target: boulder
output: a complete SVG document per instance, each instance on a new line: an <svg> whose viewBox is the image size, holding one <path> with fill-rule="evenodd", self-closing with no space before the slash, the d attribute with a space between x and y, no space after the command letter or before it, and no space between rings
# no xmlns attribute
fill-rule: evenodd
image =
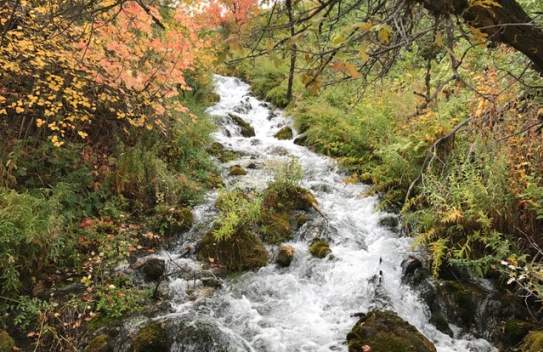
<svg viewBox="0 0 543 352"><path fill-rule="evenodd" d="M205 277L201 278L202 285L206 286L207 287L218 288L222 287L222 280L214 276L207 276L209 277Z"/></svg>
<svg viewBox="0 0 543 352"><path fill-rule="evenodd" d="M222 265L230 272L236 272L257 269L266 265L269 257L268 253L260 239L249 229L245 228L241 228L234 234L228 238L218 240L214 237L213 232L209 232L203 237L198 246L197 253L198 260Z"/></svg>
<svg viewBox="0 0 543 352"><path fill-rule="evenodd" d="M414 327L407 322L397 316L394 312L388 311L372 311L366 315L362 313L360 319L353 327L350 333L347 334L348 352L362 352L364 347L372 352L436 352L435 346Z"/></svg>
<svg viewBox="0 0 543 352"><path fill-rule="evenodd" d="M144 276L145 281L149 282L156 281L160 280L164 274L166 269L165 260L158 258L149 258L145 260L139 269L140 269Z"/></svg>
<svg viewBox="0 0 543 352"><path fill-rule="evenodd" d="M320 258L324 258L330 254L331 250L328 242L322 239L317 238L312 241L309 247L309 252L315 257Z"/></svg>
<svg viewBox="0 0 543 352"><path fill-rule="evenodd" d="M0 330L0 352L11 352L15 347L15 342L11 336L4 330Z"/></svg>
<svg viewBox="0 0 543 352"><path fill-rule="evenodd" d="M284 267L289 267L294 257L294 253L295 251L293 246L285 244L282 244L279 248L279 250L276 258L276 262L279 266Z"/></svg>
<svg viewBox="0 0 543 352"><path fill-rule="evenodd" d="M387 228L388 229L393 231L397 229L399 224L399 220L397 216L392 215L388 215L380 219L379 224L382 226Z"/></svg>
<svg viewBox="0 0 543 352"><path fill-rule="evenodd" d="M131 352L157 352L170 351L171 341L165 328L161 323L157 322L152 322L140 329L135 336L131 348Z"/></svg>
<svg viewBox="0 0 543 352"><path fill-rule="evenodd" d="M293 132L291 128L287 126L286 126L282 128L273 136L276 138L282 140L289 140L293 138Z"/></svg>
<svg viewBox="0 0 543 352"><path fill-rule="evenodd" d="M243 137L247 137L247 138L256 136L255 135L255 131L253 127L240 116L236 114L232 113L228 114L229 118L240 128L240 132Z"/></svg>
<svg viewBox="0 0 543 352"><path fill-rule="evenodd" d="M301 134L297 136L296 137L293 142L294 144L302 146L308 146L308 139L306 134Z"/></svg>
<svg viewBox="0 0 543 352"><path fill-rule="evenodd" d="M239 165L234 165L229 168L229 175L232 176L242 176L247 174L247 171L244 169Z"/></svg>

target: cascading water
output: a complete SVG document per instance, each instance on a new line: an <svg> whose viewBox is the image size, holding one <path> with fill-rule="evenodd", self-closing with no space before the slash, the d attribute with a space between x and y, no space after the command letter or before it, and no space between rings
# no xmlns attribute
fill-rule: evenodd
<svg viewBox="0 0 543 352"><path fill-rule="evenodd" d="M338 171L333 160L314 153L290 140L279 140L273 137L278 130L290 123L281 113L250 95L250 87L236 78L215 76L216 88L221 100L207 112L223 122L214 139L226 147L241 153L240 159L224 164L225 170L229 165L256 163L260 165L273 165L272 161L297 158L305 173L302 186L312 190L317 198L321 212L327 218L333 256L329 259L316 259L309 254L307 240L298 235L290 244L295 248L295 257L290 266L283 269L272 263L258 271L227 279L221 289L211 296L192 301L185 299L196 282L188 278L172 279L169 284L173 295L172 308L173 312L161 318L209 324L220 331L223 336L220 351L267 351L271 352L304 351L346 351L345 339L356 320L352 314L378 308L386 308L394 311L433 341L440 352L459 351L487 352L495 350L488 342L478 339L452 338L440 332L429 323L428 309L413 290L401 283L401 262L412 252L411 239L398 236L378 223L385 215L376 210L377 198L364 195L365 185L344 183L345 177ZM266 166L249 170L247 175L240 177L225 177L229 186L263 189L273 176L271 168ZM196 209L195 213L198 223L195 230L183 237L185 244L194 242L198 227L209 226L214 217L213 201L217 194L211 193L208 202ZM227 114L236 112L255 128L256 136L251 138L241 137L237 126L226 119ZM180 266L201 266L196 261L176 257L173 251L167 255L175 260L170 270ZM206 347L177 342L171 349L182 351L207 351Z"/></svg>

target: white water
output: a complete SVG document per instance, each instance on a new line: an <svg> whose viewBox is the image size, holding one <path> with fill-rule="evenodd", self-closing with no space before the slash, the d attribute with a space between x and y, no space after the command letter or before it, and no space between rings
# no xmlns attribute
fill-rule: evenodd
<svg viewBox="0 0 543 352"><path fill-rule="evenodd" d="M318 200L321 211L328 218L330 226L335 230L330 236L333 259L317 259L308 254L308 243L301 239L291 242L296 250L295 258L289 268L280 268L272 263L256 272L251 272L227 280L225 287L212 297L189 303L185 300L185 291L191 282L178 279L171 281L170 287L177 297L172 303L174 312L170 316L210 317L219 324L222 331L239 342L231 350L276 352L313 351L346 351L345 338L357 319L350 316L354 313L363 312L379 307L393 310L433 341L440 352L463 351L485 352L495 350L484 340L450 338L428 323L430 312L414 291L401 283L401 261L413 252L410 239L398 236L379 225L379 220L386 215L376 210L377 198L363 195L367 187L361 184L347 184L331 159L316 154L290 141L278 140L272 136L282 127L291 123L279 111L273 110L279 115L269 120L270 107L250 95L250 87L236 78L216 76L216 88L221 101L209 109L209 113L220 118L244 105L247 110L239 114L256 129L256 137L242 138L233 124L225 123L215 135L216 140L228 148L245 153L243 158L224 165L240 164L245 167L250 161L265 166L240 177L225 177L230 186L237 185L244 188L263 188L272 178L273 161L297 157L305 172L303 186L313 190ZM200 223L212 221L212 203L215 195L211 194L208 202L195 211ZM378 284L375 278L382 270L382 284ZM184 264L199 265L186 258Z"/></svg>

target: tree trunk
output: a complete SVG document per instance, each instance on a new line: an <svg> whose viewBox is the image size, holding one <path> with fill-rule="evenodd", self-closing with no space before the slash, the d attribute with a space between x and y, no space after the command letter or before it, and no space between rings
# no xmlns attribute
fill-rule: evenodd
<svg viewBox="0 0 543 352"><path fill-rule="evenodd" d="M413 0L423 4L424 7L437 16L456 15L462 17L467 24L479 29L487 34L489 40L506 44L516 49L521 52L529 58L533 64L535 70L543 75L543 29L537 27L532 20L520 5L514 0L496 0L496 3L500 5L487 8L479 6L470 6L469 0Z"/></svg>
<svg viewBox="0 0 543 352"><path fill-rule="evenodd" d="M292 99L293 92L294 74L296 64L297 52L296 44L294 43L295 27L293 16L292 5L292 0L286 0L286 4L289 20L289 24L291 37L290 46L290 56L291 54L290 63L289 73L288 80L287 93L286 98L288 103L290 103Z"/></svg>

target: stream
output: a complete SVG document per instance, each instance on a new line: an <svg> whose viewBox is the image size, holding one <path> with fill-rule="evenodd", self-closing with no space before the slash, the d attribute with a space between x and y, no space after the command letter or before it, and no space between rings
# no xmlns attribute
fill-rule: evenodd
<svg viewBox="0 0 543 352"><path fill-rule="evenodd" d="M214 329L220 334L220 348L216 349L188 339L173 344L172 351L261 351L265 352L324 351L346 351L345 337L357 320L353 314L379 308L392 310L415 327L435 344L439 352L463 351L486 352L496 351L487 341L463 336L452 338L440 332L429 322L430 314L428 309L415 291L402 283L402 261L414 252L411 238L403 237L379 224L382 218L393 215L377 211L378 198L364 195L368 187L363 184L349 184L332 159L316 154L305 147L294 144L292 140L279 140L273 137L278 130L293 123L281 111L251 95L250 86L234 77L215 76L216 91L221 100L207 111L216 118L219 128L214 137L216 141L242 155L239 159L221 165L226 186L261 190L273 179L273 169L277 162L297 158L304 171L302 186L315 193L321 211L327 219L327 230L333 256L326 259L313 258L308 251L308 241L304 234L311 222L301 227L289 244L295 248L295 256L290 266L284 269L272 263L255 272L249 272L226 279L222 288L209 295L202 295L197 299L186 299L198 286L198 280L179 277L169 279L168 286L171 297L169 313L156 318L172 320ZM203 266L194 259L180 257L181 249L189 245L194 246L199 236L209 227L216 215L213 204L218 192L212 191L206 201L194 210L196 224L191 231L183 235L177 248L159 255L169 259L168 270L173 271L180 267L197 269ZM238 126L226 118L233 111L254 127L256 136L249 138L242 137ZM244 176L228 176L228 168L236 163L247 169L248 174ZM257 164L257 168L246 168L249 163Z"/></svg>

